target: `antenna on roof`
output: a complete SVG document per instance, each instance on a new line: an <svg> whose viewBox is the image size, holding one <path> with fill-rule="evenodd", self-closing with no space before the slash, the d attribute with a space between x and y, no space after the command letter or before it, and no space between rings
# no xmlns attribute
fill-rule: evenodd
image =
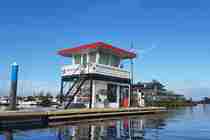
<svg viewBox="0 0 210 140"><path fill-rule="evenodd" d="M133 73L134 67L133 58L130 58L130 79L131 77L130 86L130 95L133 95L133 88L134 80ZM131 43L130 50L133 50L134 47L133 42L133 40ZM129 103L131 103L131 97L129 100Z"/></svg>
<svg viewBox="0 0 210 140"><path fill-rule="evenodd" d="M134 68L133 57L132 59L131 57L130 62L131 76L131 85L135 84L134 83L134 79L133 75L134 71L133 72ZM133 41L131 43L130 49L131 51L135 49L134 48Z"/></svg>

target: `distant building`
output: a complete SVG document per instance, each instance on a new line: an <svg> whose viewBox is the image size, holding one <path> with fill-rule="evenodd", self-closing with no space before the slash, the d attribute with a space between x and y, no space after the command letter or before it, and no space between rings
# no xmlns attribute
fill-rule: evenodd
<svg viewBox="0 0 210 140"><path fill-rule="evenodd" d="M210 97L204 97L204 98L201 102L201 103L206 104L210 104Z"/></svg>
<svg viewBox="0 0 210 140"><path fill-rule="evenodd" d="M143 91L142 93L142 87L140 86L133 85L132 96L133 97L131 102L132 104L132 106L143 107L145 106L145 96Z"/></svg>
<svg viewBox="0 0 210 140"><path fill-rule="evenodd" d="M7 96L1 96L0 99L0 103L1 105L5 105L9 104L9 97Z"/></svg>
<svg viewBox="0 0 210 140"><path fill-rule="evenodd" d="M141 96L141 101L138 102L141 104L144 102L150 103L153 102L164 101L181 100L185 100L185 99L184 95L176 94L171 91L167 91L161 83L157 81L154 80L151 82L138 83L133 85L133 89L134 93L137 91L138 91L140 98Z"/></svg>

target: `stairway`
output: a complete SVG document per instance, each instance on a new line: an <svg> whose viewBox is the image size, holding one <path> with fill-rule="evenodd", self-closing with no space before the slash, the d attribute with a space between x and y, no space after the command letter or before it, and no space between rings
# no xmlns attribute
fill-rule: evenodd
<svg viewBox="0 0 210 140"><path fill-rule="evenodd" d="M75 97L78 93L82 86L84 84L87 79L85 76L81 76L78 78L77 79L69 89L65 95L64 94L63 100L67 103L64 105L64 109L68 109Z"/></svg>

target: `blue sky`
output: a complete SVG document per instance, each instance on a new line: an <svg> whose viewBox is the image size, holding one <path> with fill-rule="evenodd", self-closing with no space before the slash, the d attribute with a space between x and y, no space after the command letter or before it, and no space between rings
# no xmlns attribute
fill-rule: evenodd
<svg viewBox="0 0 210 140"><path fill-rule="evenodd" d="M98 41L103 41L124 48L129 48L132 41L136 50L138 50L139 57L135 61L135 81L149 81L153 79L157 79L166 84L168 88L192 97L197 98L204 96L210 96L210 79L209 75L210 67L210 7L209 9L210 2L207 0L184 0L180 1L156 0L134 0L130 1L120 0L108 0L104 1L88 0L79 0L75 1L65 0L55 1L47 0L43 1L39 0L33 1L24 0L16 1L8 0L1 2L0 7L0 59L0 91L8 91L9 70L10 64L15 61L21 66L19 78L24 87L20 85L19 92L24 91L24 94L30 94L33 90L42 89L49 89L52 91L57 91L59 87L60 73L60 67L64 64L69 63L68 59L57 56L56 51L62 48L76 46L80 44Z"/></svg>

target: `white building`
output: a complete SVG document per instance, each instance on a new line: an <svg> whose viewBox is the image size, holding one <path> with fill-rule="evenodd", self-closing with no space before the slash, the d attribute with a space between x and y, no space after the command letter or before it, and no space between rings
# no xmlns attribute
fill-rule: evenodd
<svg viewBox="0 0 210 140"><path fill-rule="evenodd" d="M63 49L58 52L61 56L72 58L72 64L67 65L62 67L61 84L61 89L62 101L64 101L65 107L68 108L72 102L77 103L82 103L86 104L89 108L100 108L109 107L114 108L125 107L129 107L130 103L130 87L131 81L130 76L130 72L123 69L120 65L122 60L128 59L132 59L136 57L136 54L125 50L120 48L114 47L112 45L106 44L102 42L98 42L90 44L84 45L78 47Z"/></svg>

